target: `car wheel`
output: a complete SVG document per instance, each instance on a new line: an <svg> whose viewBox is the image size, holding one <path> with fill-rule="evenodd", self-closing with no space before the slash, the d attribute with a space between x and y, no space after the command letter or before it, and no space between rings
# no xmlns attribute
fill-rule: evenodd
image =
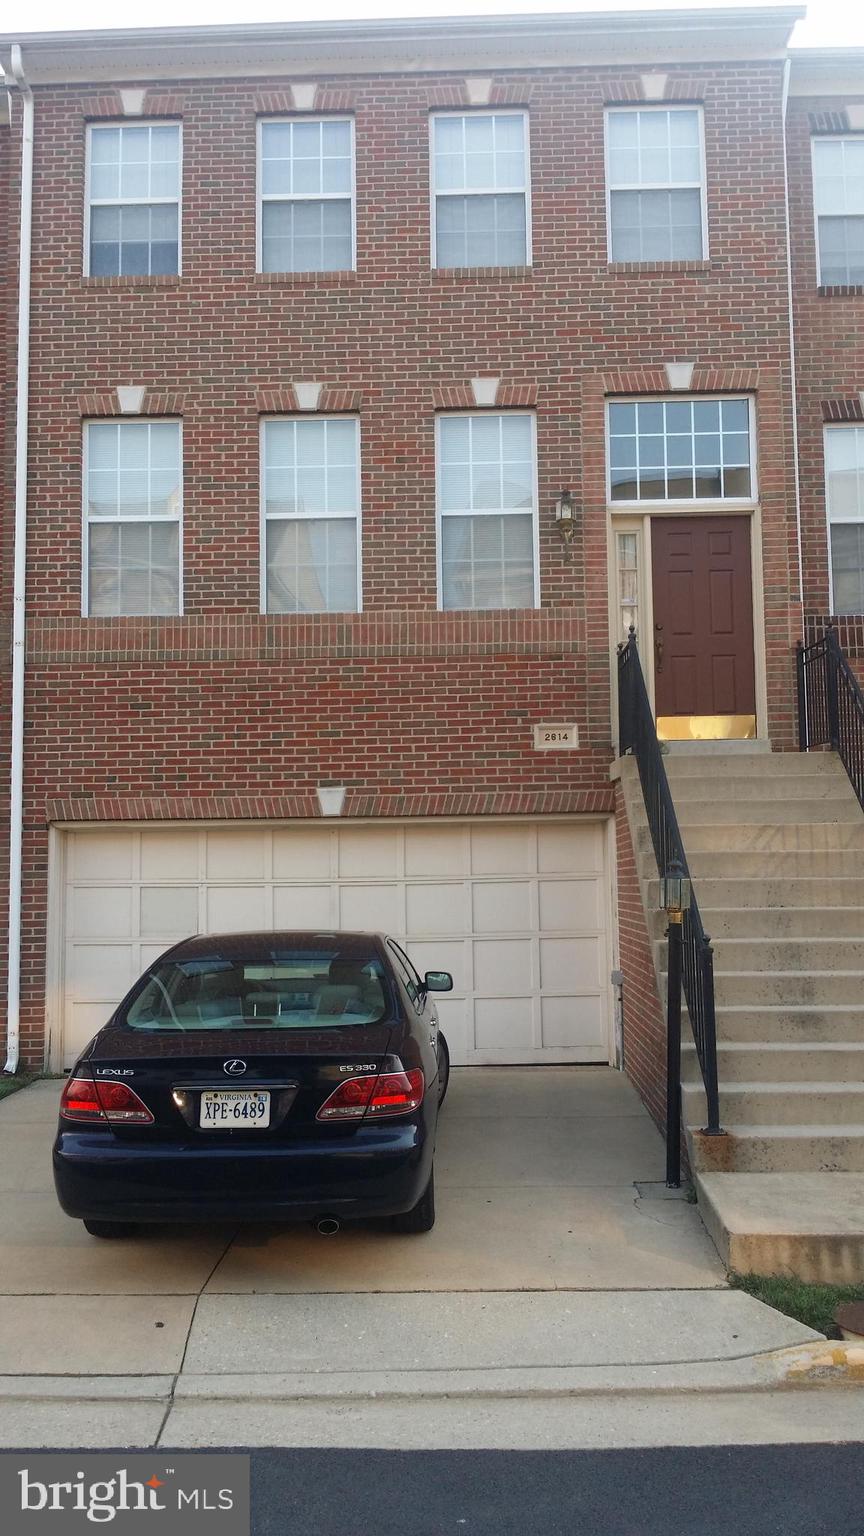
<svg viewBox="0 0 864 1536"><path fill-rule="evenodd" d="M412 1209L391 1218L393 1230L399 1233L408 1234L425 1233L433 1228L435 1220L434 1175L433 1170L423 1195Z"/></svg>
<svg viewBox="0 0 864 1536"><path fill-rule="evenodd" d="M443 1105L449 1084L450 1068L450 1061L449 1050L444 1033L439 1030L437 1045L439 1095L438 1100L439 1111Z"/></svg>
<svg viewBox="0 0 864 1536"><path fill-rule="evenodd" d="M136 1224L116 1221L92 1220L84 1219L83 1224L86 1231L92 1236L104 1239L111 1239L126 1238L136 1234Z"/></svg>

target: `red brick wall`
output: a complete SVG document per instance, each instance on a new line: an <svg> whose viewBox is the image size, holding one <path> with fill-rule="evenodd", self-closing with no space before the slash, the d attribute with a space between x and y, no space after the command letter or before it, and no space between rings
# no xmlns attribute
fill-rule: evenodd
<svg viewBox="0 0 864 1536"><path fill-rule="evenodd" d="M184 118L183 276L175 280L82 278L85 116L117 111L115 100L55 86L37 90L30 525L25 1046L37 1053L42 1022L47 821L58 814L135 814L140 795L165 815L220 803L226 816L258 814L266 802L311 813L315 783L347 782L354 809L397 804L449 812L583 810L607 806L610 741L603 396L610 376L693 358L706 373L744 369L755 379L761 443L771 735L781 746L792 743L792 646L796 628L779 63L669 68L670 90L681 99L705 101L711 261L646 269L606 264L602 104L639 97L637 71L565 70L498 80L495 96L531 110L534 266L528 270L435 273L429 269L428 110L463 100L462 82L428 76L345 79L333 106L356 114L358 269L354 275L255 276L255 117L282 82L178 82L160 107ZM258 420L262 402L298 378L355 394L362 426L364 616L340 620L259 616ZM476 375L499 375L514 399L537 398L542 610L461 618L435 612L434 419L436 405ZM183 412L185 618L173 620L81 620L81 400L140 383ZM530 724L553 717L579 722L580 754L532 753ZM555 529L551 507L566 484L584 513L568 560Z"/></svg>
<svg viewBox="0 0 864 1536"><path fill-rule="evenodd" d="M618 930L620 965L623 976L624 1065L627 1072L654 1119L662 1129L665 1124L665 1022L645 919L635 857L620 781L615 788L618 897Z"/></svg>
<svg viewBox="0 0 864 1536"><path fill-rule="evenodd" d="M864 386L864 288L819 290L818 283L810 137L816 128L837 125L837 109L857 99L851 95L842 97L789 97L787 121L794 319L795 323L803 565L806 625L810 639L821 633L829 620L829 564L824 481L823 420L843 420L861 412L857 394ZM864 638L860 621L840 621L840 639L863 669Z"/></svg>

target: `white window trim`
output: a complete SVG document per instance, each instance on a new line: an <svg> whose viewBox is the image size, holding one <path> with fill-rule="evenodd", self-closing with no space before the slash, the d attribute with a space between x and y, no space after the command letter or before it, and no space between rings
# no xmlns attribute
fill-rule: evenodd
<svg viewBox="0 0 864 1536"><path fill-rule="evenodd" d="M759 497L755 397L743 391L708 394L685 392L669 394L616 396L607 398L605 408L606 499L610 513L648 511L658 514L667 510L678 511L683 509L712 511L741 509L750 510L757 504ZM731 399L747 399L748 407L751 491L748 497L675 498L632 500L612 499L611 466L610 406L614 404L635 404L677 402L701 402L724 401Z"/></svg>
<svg viewBox="0 0 864 1536"><path fill-rule="evenodd" d="M162 205L170 206L176 204L178 212L178 249L177 276L182 275L183 265L182 233L183 229L183 123L177 118L108 120L87 124L85 156L84 223L83 276L90 277L91 181L92 143L93 133L101 130L128 127L176 127L178 131L178 177L179 189L176 197L160 197L97 199L96 206L114 207ZM143 280L147 281L147 275L142 273Z"/></svg>
<svg viewBox="0 0 864 1536"><path fill-rule="evenodd" d="M182 419L175 417L125 416L88 418L82 422L82 565L81 577L82 597L82 614L83 618L132 620L143 617L169 620L184 614L184 439ZM89 513L89 434L91 426L104 424L176 423L179 434L180 491L177 516L153 517L121 517L92 519L101 524L117 524L131 522L166 525L176 523L178 527L178 606L177 614L123 615L91 615L89 604L89 532L91 524Z"/></svg>
<svg viewBox="0 0 864 1536"><path fill-rule="evenodd" d="M363 500L362 477L362 430L360 416L354 413L301 413L291 412L261 416L259 428L259 533L260 567L259 601L261 614L278 618L303 617L307 610L284 614L269 611L267 605L267 522L285 521L304 522L324 519L356 522L357 605L355 613L363 612L363 571L362 548ZM308 515L290 514L268 517L266 506L267 498L265 452L265 433L268 422L344 421L351 420L356 425L355 440L357 499L357 509L355 514L320 512ZM352 610L321 609L310 611L328 617L351 612Z"/></svg>
<svg viewBox="0 0 864 1536"><path fill-rule="evenodd" d="M817 141L831 140L833 141L864 140L864 133L852 131L831 134L811 133L810 157L811 161L811 187L813 214L813 224L815 248L815 257L818 287L829 286L822 283L821 262L821 250L819 234L819 215L817 207L817 180L815 148ZM858 215L848 215L844 214L833 217L855 217Z"/></svg>
<svg viewBox="0 0 864 1536"><path fill-rule="evenodd" d="M864 425L860 422L851 422L842 424L836 423L823 425L823 464L825 519L826 525L829 604L829 614L835 615L832 540L832 528L834 524L846 526L864 526L864 509L860 518L844 517L832 518L830 509L828 460L827 445L829 434L842 432L857 428L864 433ZM843 618L847 615L836 615Z"/></svg>
<svg viewBox="0 0 864 1536"><path fill-rule="evenodd" d="M357 266L356 121L352 114L322 113L267 115L258 118L256 125L256 273L263 273L263 202L345 201L346 195L350 198L351 212L351 268L326 269L325 276L335 271L355 271ZM351 180L350 192L329 193L267 194L263 194L262 159L263 125L286 122L318 123L323 122L344 122L350 125Z"/></svg>
<svg viewBox="0 0 864 1536"><path fill-rule="evenodd" d="M701 179L699 184L702 225L702 254L699 260L706 261L710 259L707 185L707 165L704 124L704 107L699 104L665 102L653 103L617 104L604 108L604 166L607 238L607 259L610 264L617 263L612 251L612 232L611 203L612 191L696 190L696 183L642 183L611 186L608 125L611 114L627 112L696 111L698 117ZM656 266L659 262L653 258L643 262L627 261L628 265ZM680 260L674 257L670 261ZM695 258L680 258L686 260Z"/></svg>
<svg viewBox="0 0 864 1536"><path fill-rule="evenodd" d="M442 512L440 495L441 475L440 422L444 420L463 417L488 416L527 416L531 423L532 478L533 507L532 512L533 535L532 539L533 565L534 609L541 607L539 528L539 490L536 412L527 410L475 409L438 412L435 419L435 493L436 515L436 603L438 611L453 613L457 612L480 613L507 613L527 611L519 608L445 609L443 601L443 555L442 522L446 516L526 516L526 508L502 513L492 508L487 512L473 512L448 513Z"/></svg>
<svg viewBox="0 0 864 1536"><path fill-rule="evenodd" d="M432 270L439 270L437 261L437 199L438 195L458 197L509 195L522 194L525 199L526 239L525 267L533 266L530 117L526 108L498 108L492 105L474 108L452 109L431 112L429 119L429 153L431 264ZM445 118L466 118L480 116L505 116L522 118L524 127L525 182L521 188L473 188L464 190L454 189L438 194L435 183L434 127L435 120ZM448 267L440 270L475 270L471 267L459 269ZM482 265L475 269L482 270Z"/></svg>

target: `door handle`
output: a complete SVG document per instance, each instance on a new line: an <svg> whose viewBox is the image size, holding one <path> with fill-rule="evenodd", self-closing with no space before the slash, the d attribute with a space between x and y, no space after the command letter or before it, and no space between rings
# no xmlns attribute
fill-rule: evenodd
<svg viewBox="0 0 864 1536"><path fill-rule="evenodd" d="M663 668L663 656L664 652L663 627L661 624L655 624L655 639L654 643L655 653L655 664L657 672L662 672Z"/></svg>

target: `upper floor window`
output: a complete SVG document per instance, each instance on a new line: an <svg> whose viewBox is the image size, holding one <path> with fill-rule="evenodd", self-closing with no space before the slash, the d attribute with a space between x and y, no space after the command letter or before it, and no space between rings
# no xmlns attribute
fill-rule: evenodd
<svg viewBox="0 0 864 1536"><path fill-rule="evenodd" d="M93 276L179 274L180 266L181 129L178 123L137 123L133 125L90 125L88 132L88 178L85 274Z"/></svg>
<svg viewBox="0 0 864 1536"><path fill-rule="evenodd" d="M529 608L538 605L536 489L534 419L529 413L485 414L442 416L437 420L437 468L440 533L440 596L443 609Z"/></svg>
<svg viewBox="0 0 864 1536"><path fill-rule="evenodd" d="M180 543L182 473L181 466L181 429L179 421L94 421L85 427L85 542L83 612L93 616L173 615L181 612Z"/></svg>
<svg viewBox="0 0 864 1536"><path fill-rule="evenodd" d="M746 398L611 401L608 408L609 466L609 492L612 502L690 501L739 499L748 501L754 496L750 404Z"/></svg>
<svg viewBox="0 0 864 1536"><path fill-rule="evenodd" d="M312 417L308 418L275 418L263 422L262 480L265 546L262 603L266 612L354 612L360 609L359 527L360 517L359 421L349 417Z"/></svg>
<svg viewBox="0 0 864 1536"><path fill-rule="evenodd" d="M813 139L813 174L817 234L819 283L823 286L864 285L864 135L855 137L818 137Z"/></svg>
<svg viewBox="0 0 864 1536"><path fill-rule="evenodd" d="M529 165L527 114L520 112L438 113L431 118L432 152L432 187L433 265L439 268L525 265L530 260Z"/></svg>
<svg viewBox="0 0 864 1536"><path fill-rule="evenodd" d="M606 114L609 257L611 261L640 262L701 259L707 256L707 223L702 113L697 107L609 109Z"/></svg>
<svg viewBox="0 0 864 1536"><path fill-rule="evenodd" d="M259 126L259 184L260 188L259 269L266 272L301 272L351 270L354 266L354 130L351 118L263 120Z"/></svg>
<svg viewBox="0 0 864 1536"><path fill-rule="evenodd" d="M829 528L831 575L831 612L839 615L864 613L864 426L845 426L825 428L826 499Z"/></svg>

